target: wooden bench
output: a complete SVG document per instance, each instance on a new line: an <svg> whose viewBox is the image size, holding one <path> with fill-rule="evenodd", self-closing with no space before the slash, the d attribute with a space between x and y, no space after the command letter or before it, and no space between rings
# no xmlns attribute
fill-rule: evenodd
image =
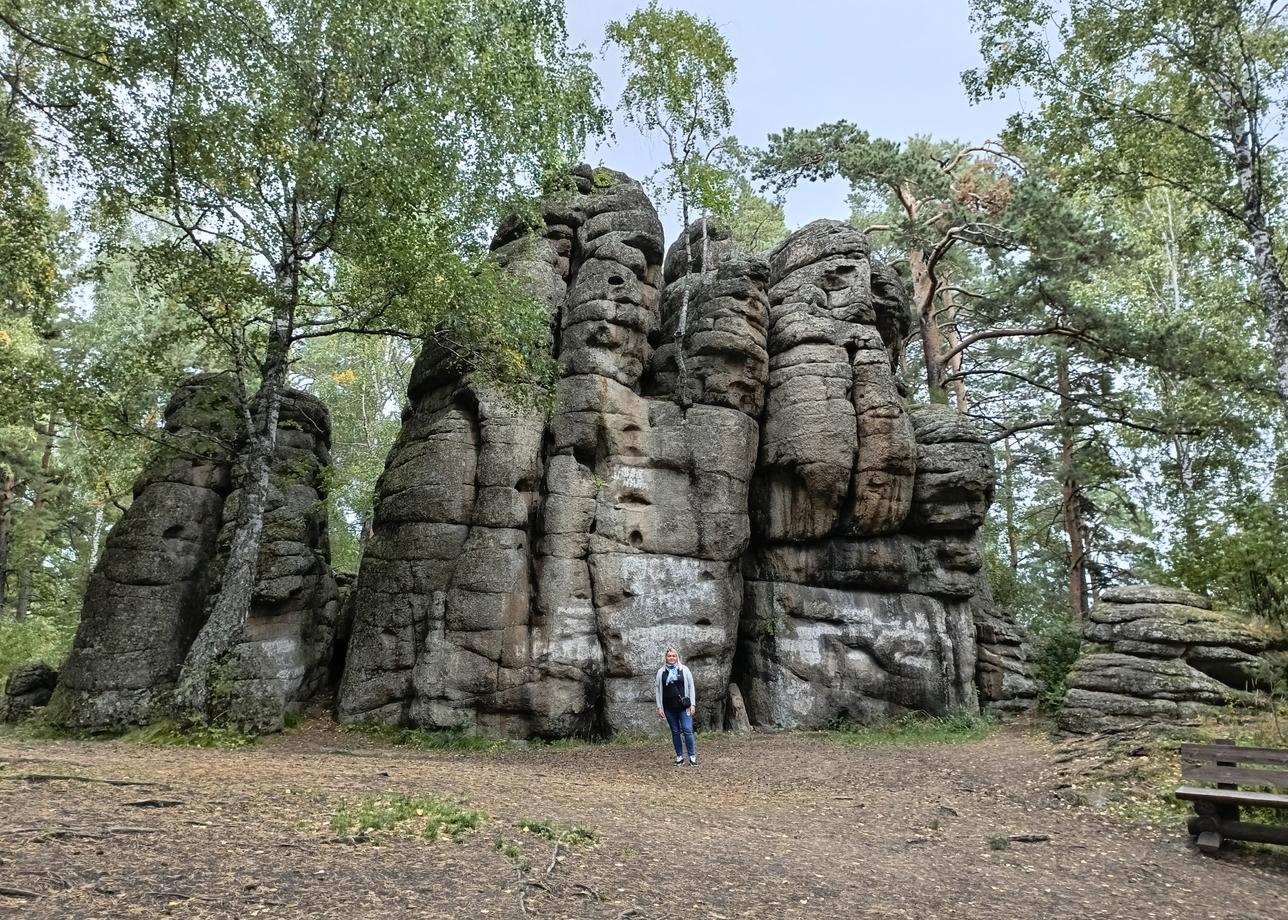
<svg viewBox="0 0 1288 920"><path fill-rule="evenodd" d="M1188 827L1199 849L1208 853L1216 852L1224 839L1288 845L1288 826L1251 823L1240 820L1240 807L1259 807L1288 810L1288 760L1288 750L1240 747L1223 740L1210 745L1186 744L1181 745L1182 781L1189 783L1215 783L1216 789L1184 784L1175 793L1177 798L1193 802L1197 816L1189 820ZM1277 791L1253 791L1239 786L1272 789Z"/></svg>

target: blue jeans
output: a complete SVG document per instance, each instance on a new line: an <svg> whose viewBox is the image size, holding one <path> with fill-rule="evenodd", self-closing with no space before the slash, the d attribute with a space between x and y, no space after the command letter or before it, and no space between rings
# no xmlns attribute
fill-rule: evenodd
<svg viewBox="0 0 1288 920"><path fill-rule="evenodd" d="M682 736L689 757L695 757L695 744L693 730L692 717L687 708L675 710L664 708L664 712L671 731L674 749L677 757L683 756L681 741Z"/></svg>

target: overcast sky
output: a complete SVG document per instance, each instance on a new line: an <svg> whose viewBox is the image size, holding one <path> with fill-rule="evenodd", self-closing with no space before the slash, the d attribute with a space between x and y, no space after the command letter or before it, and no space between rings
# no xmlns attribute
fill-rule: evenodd
<svg viewBox="0 0 1288 920"><path fill-rule="evenodd" d="M970 106L960 82L960 73L979 64L978 41L970 32L965 0L665 0L663 6L683 9L718 24L738 61L738 77L731 94L735 114L734 133L744 144L762 146L768 133L787 127L808 128L844 118L877 136L900 140L914 134L979 142L996 136L1016 104L1013 99ZM571 40L598 54L607 21L625 18L648 0L566 0ZM657 167L664 149L618 121L617 140L589 153L589 158L640 178ZM787 224L792 228L820 217L847 217L845 182L805 184L787 195ZM605 103L615 110L620 98L621 80L616 57L609 55L599 65ZM679 219L668 214L667 239L675 237Z"/></svg>

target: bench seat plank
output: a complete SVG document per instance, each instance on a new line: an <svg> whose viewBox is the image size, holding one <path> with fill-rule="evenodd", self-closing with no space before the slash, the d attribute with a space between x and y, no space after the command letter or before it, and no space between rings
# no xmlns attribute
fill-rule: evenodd
<svg viewBox="0 0 1288 920"><path fill-rule="evenodd" d="M1262 770L1245 767L1216 766L1206 763L1198 765L1183 763L1181 775L1183 780L1192 783L1231 783L1243 786L1261 786L1288 790L1288 770Z"/></svg>
<svg viewBox="0 0 1288 920"><path fill-rule="evenodd" d="M1186 743L1181 745L1181 756L1183 760L1211 762L1219 761L1224 762L1270 766L1288 766L1288 750L1267 748L1248 748L1231 745L1203 745Z"/></svg>
<svg viewBox="0 0 1288 920"><path fill-rule="evenodd" d="M1218 789L1184 786L1176 790L1175 794L1177 798L1194 801L1235 804L1248 807L1264 807L1288 809L1288 795L1228 789Z"/></svg>

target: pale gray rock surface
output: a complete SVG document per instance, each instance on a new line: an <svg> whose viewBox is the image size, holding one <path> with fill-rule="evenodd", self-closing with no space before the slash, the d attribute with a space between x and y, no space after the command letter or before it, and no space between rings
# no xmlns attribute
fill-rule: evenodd
<svg viewBox="0 0 1288 920"><path fill-rule="evenodd" d="M1027 632L1015 622L1013 617L984 598L977 597L972 605L976 634L977 658L975 677L981 708L1000 714L1021 712L1036 705L1039 687L1032 661L1032 652Z"/></svg>

